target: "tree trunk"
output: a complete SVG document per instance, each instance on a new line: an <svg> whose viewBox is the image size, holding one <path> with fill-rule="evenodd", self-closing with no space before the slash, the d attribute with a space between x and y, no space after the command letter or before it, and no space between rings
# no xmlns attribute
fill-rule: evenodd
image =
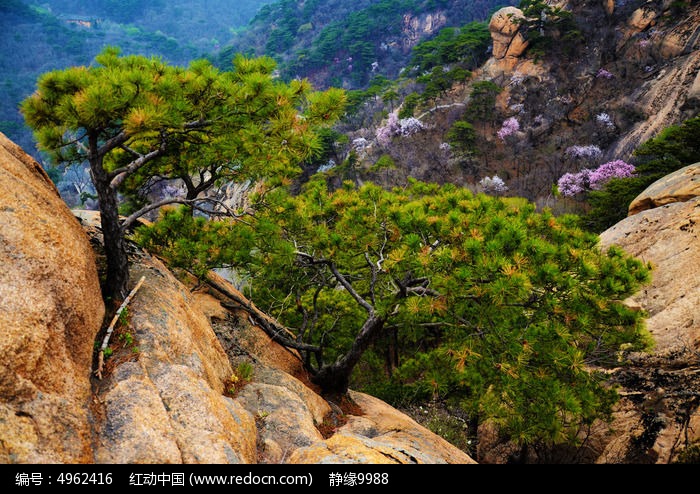
<svg viewBox="0 0 700 494"><path fill-rule="evenodd" d="M98 197L106 261L106 280L103 290L103 297L105 301L118 303L124 300L129 292L128 288L129 276L128 255L119 220L117 192L111 187L109 178L102 165L102 156L91 156L90 165L94 184Z"/></svg>
<svg viewBox="0 0 700 494"><path fill-rule="evenodd" d="M345 394L348 389L350 376L355 366L359 361L365 351L382 328L385 322L385 318L372 313L364 323L350 350L344 355L332 364L323 366L313 378L313 382L321 387L322 393L332 395Z"/></svg>

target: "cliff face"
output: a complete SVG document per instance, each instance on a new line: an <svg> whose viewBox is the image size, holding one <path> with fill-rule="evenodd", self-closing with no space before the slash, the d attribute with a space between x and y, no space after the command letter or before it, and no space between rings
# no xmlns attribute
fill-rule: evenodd
<svg viewBox="0 0 700 494"><path fill-rule="evenodd" d="M622 386L624 397L612 428L630 431L609 443L599 461L604 463L615 461L650 463L667 463L676 460L685 447L700 444L700 402L697 391L700 387L700 272L700 164L695 164L672 173L653 184L632 203L631 215L601 234L601 248L617 244L630 254L650 263L653 271L651 284L627 302L647 313L647 327L654 339L655 348L652 354L632 356L630 367L617 370L613 381Z"/></svg>
<svg viewBox="0 0 700 494"><path fill-rule="evenodd" d="M90 379L93 344L101 326L105 309L101 297L95 256L85 233L60 196L43 169L20 148L0 133L0 267L0 349L3 356L0 371L0 463L27 462L47 463L66 461L84 462L91 460L89 423L92 398Z"/></svg>
<svg viewBox="0 0 700 494"><path fill-rule="evenodd" d="M230 307L230 300L214 290L194 290L185 277L179 279L160 262L134 247L131 252L132 280L145 279L115 326L109 346L112 352L98 377L93 358L103 336L105 308L100 295L98 268L102 261L98 213L69 211L39 164L0 134L0 324L0 348L5 356L0 366L0 463L17 463L475 463L468 455L388 405L361 393L351 393L347 403L331 403L320 396L308 383L298 359L271 341L241 313ZM244 365L253 371L244 377L239 369ZM234 291L222 278L219 283Z"/></svg>

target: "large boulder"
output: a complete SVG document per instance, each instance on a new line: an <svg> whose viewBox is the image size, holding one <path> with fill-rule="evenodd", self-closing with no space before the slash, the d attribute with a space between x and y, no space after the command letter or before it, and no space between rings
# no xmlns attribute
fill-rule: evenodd
<svg viewBox="0 0 700 494"><path fill-rule="evenodd" d="M628 211L628 217L643 211L676 202L683 202L698 196L700 196L700 163L696 163L680 169L664 177L652 184L635 198L630 204Z"/></svg>
<svg viewBox="0 0 700 494"><path fill-rule="evenodd" d="M4 135L0 134L0 278L0 352L3 356L0 375L0 463L78 463L91 461L90 409L92 401L90 376L94 341L102 325L105 309L101 295L95 256L86 233L64 202L52 182L39 164Z"/></svg>
<svg viewBox="0 0 700 494"><path fill-rule="evenodd" d="M493 45L492 53L494 58L498 59L511 58L517 58L523 54L529 43L522 34L520 30L520 23L524 18L523 12L519 9L515 7L504 7L497 11L491 18L489 24L489 30L491 34Z"/></svg>
<svg viewBox="0 0 700 494"><path fill-rule="evenodd" d="M697 186L697 165L691 165L654 183L635 200L632 214L599 235L602 249L615 245L652 266L651 282L626 302L646 312L646 326L653 339L655 346L652 353L632 356L629 367L617 371L615 381L621 385L623 399L618 408L612 427L616 432L598 459L598 463L668 463L678 460L678 455L684 448L700 443L700 413L697 406L697 390L700 386L697 357L700 353L700 193Z"/></svg>

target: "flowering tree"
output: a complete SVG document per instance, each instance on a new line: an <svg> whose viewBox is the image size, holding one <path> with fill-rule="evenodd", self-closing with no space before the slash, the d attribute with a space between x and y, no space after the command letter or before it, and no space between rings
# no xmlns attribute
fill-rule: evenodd
<svg viewBox="0 0 700 494"><path fill-rule="evenodd" d="M485 177L480 180L479 184L485 192L490 193L500 193L507 192L508 188L505 183L501 178L496 175L492 177Z"/></svg>
<svg viewBox="0 0 700 494"><path fill-rule="evenodd" d="M589 190L598 190L602 189L603 185L613 178L628 178L634 176L635 166L618 159L601 165L595 169L584 169L577 173L565 173L558 181L557 186L560 193L565 196L570 197Z"/></svg>
<svg viewBox="0 0 700 494"><path fill-rule="evenodd" d="M506 138L510 136L515 135L520 129L520 125L518 121L515 117L510 117L503 122L501 129L497 132L497 136L503 141L505 142Z"/></svg>
<svg viewBox="0 0 700 494"><path fill-rule="evenodd" d="M568 147L565 151L565 156L572 158L594 159L599 158L602 154L601 149L596 145L575 145Z"/></svg>
<svg viewBox="0 0 700 494"><path fill-rule="evenodd" d="M577 195L587 190L589 181L588 177L590 173L590 169L585 169L577 173L567 173L561 176L557 184L558 189L561 194L565 196L570 197Z"/></svg>
<svg viewBox="0 0 700 494"><path fill-rule="evenodd" d="M596 123L607 130L615 130L615 125L612 119L608 113L604 112L596 115Z"/></svg>
<svg viewBox="0 0 700 494"><path fill-rule="evenodd" d="M628 178L634 176L635 168L634 166L620 159L608 162L600 166L589 174L589 187L593 190L600 190L606 182L613 178Z"/></svg>
<svg viewBox="0 0 700 494"><path fill-rule="evenodd" d="M393 137L396 136L402 136L404 137L412 135L418 132L424 128L423 122L414 117L399 119L397 112L392 112L389 116L386 125L378 128L375 135L379 144L386 147L390 144Z"/></svg>

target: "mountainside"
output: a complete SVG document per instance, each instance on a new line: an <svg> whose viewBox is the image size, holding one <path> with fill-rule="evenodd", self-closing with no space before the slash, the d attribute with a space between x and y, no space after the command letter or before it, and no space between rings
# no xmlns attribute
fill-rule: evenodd
<svg viewBox="0 0 700 494"><path fill-rule="evenodd" d="M700 5L696 2L643 1L605 2L581 0L555 3L529 2L558 12L542 30L543 36L533 36L538 33L536 17L526 20L519 8L505 8L491 19L492 55L483 66L429 94L430 85L435 86L435 74L446 73L448 66L426 78L398 78L388 87L400 97L381 97L389 91L384 87L377 97L368 96L342 130L348 137L346 144L335 146L332 165L315 164L340 179L371 180L398 186L409 177L435 182L453 182L481 190L480 181L496 177L500 187L489 191L524 197L563 212L578 208L577 201L556 199L551 190L563 174L594 167L613 160L632 160L636 148L671 125L676 125L699 114L700 106ZM389 117L390 112L398 113L405 126L409 117L414 119L412 130L396 127Z"/></svg>
<svg viewBox="0 0 700 494"><path fill-rule="evenodd" d="M113 320L109 357L100 368L95 350L103 343L106 309L99 286L103 260L102 236L96 211L69 211L41 166L0 133L0 227L4 240L1 246L0 346L11 356L0 363L0 461L5 464L48 463L79 464L287 464L456 464L525 462L546 463L666 464L697 463L700 420L698 409L698 359L700 344L697 229L700 211L699 164L683 170L648 191L650 206L601 235L603 246L619 245L654 264L654 283L627 303L650 313L648 328L658 346L652 354L631 354L626 366L610 369L611 383L620 386L620 399L611 423L597 422L582 430L581 444L552 450L533 448L526 453L483 425L474 457L439 436L450 422L429 423L434 418L429 408L417 408L413 419L372 396L350 390L344 403L318 394L296 352L276 344L237 303L246 298L225 280L214 276L215 284L200 284L184 273L168 269L160 260L131 244L130 255L136 283L126 315Z"/></svg>
<svg viewBox="0 0 700 494"><path fill-rule="evenodd" d="M584 347L610 349L604 376L621 391L612 422L584 421L576 432L579 443L514 442L498 432L498 422L468 422L440 388L444 370L439 367L418 403L412 417L426 425L433 410L452 412L453 438L470 440L450 445L374 398L350 391L350 402L335 403L296 352L272 344L265 317L238 309L254 304L219 276L197 280L161 262L169 253L127 242L134 279L144 275L145 283L114 334L103 381L92 376L106 308L95 287L104 279L104 225L99 226L90 181L83 166L44 170L2 134L0 217L4 266L0 345L14 355L0 370L3 393L0 452L8 461L294 463L340 462L463 463L668 463L698 460L698 408L698 252L700 126L700 4L685 0L576 0L557 2L526 0L500 8L485 22L448 24L438 9L458 2L394 2L359 2L351 6L310 1L271 3L259 13L247 33L278 58L281 77L304 73L317 84L348 87L349 105L343 121L322 133L322 153L304 162L304 174L291 191L316 172L313 193L276 210L289 230L264 229L261 244L235 244L241 236L203 236L206 255L220 255L219 238L233 254L256 251L266 268L251 275L272 296L254 302L279 317L284 309L305 326L310 313L304 302L328 304L344 288L372 314L385 300L375 289L387 287L388 307L399 314L396 295L415 294L418 301L387 329L386 353L356 372L352 388L381 396L398 408L398 394L370 386L374 369L409 370L398 378L412 381L411 364L399 369L399 347L414 337L416 348L445 343L458 369L473 355L494 353L500 339L524 359L518 371L489 359L471 377L512 380L523 385L511 394L524 406L556 404L556 400L531 400L528 391L548 384L549 369L574 369L547 346L532 346L562 332L575 355ZM570 258L578 273L567 279L589 288L606 287L607 299L583 298L553 277L542 230L516 229L516 213L534 213L536 207L519 198L500 201L487 195L519 196L547 208L542 225L555 231L579 220L562 212L586 212L609 163L631 174L628 164L651 164L657 158L662 178L638 191L628 209L625 194L612 195L610 206L629 216L598 235L601 247L620 247L649 266L652 281L628 300L624 287L582 257L580 248L556 233L552 259ZM50 9L8 1L5 21L28 29L2 42L44 71L51 66L52 40L82 48L97 46L117 32L145 33L140 27L78 15L59 17ZM377 270L364 220L381 218L385 190L372 186L361 202L350 192L369 181L406 193L414 178L435 183L453 183L488 194L437 203L437 186L425 183L427 201L415 204L397 196L397 206L377 227ZM170 176L174 200L198 173L201 183L230 157L235 173L245 161L239 148L215 147L215 151L173 147L160 157L206 166ZM621 313L635 321L643 313L654 351L644 355L629 343L607 348L605 338ZM446 300L462 304L454 335L467 334L482 346L465 346L463 358L434 319L445 311ZM237 128L223 138L197 142L229 144L241 135L267 164L284 161L270 156L290 143L283 134L267 155L261 135ZM167 148L144 154L140 146L169 131L157 118L147 133L115 151L134 155L134 167ZM175 58L188 50L158 32L127 44L128 51L157 46ZM289 266L307 268L315 280L329 281L327 292L306 297L301 277L285 272ZM127 118L117 113L107 128L133 123L122 135L133 136L145 105L127 93L125 106L140 105ZM89 105L65 105L57 110L79 108L91 116L131 81L119 80ZM201 244L187 242L188 232L162 221L190 257L177 265L189 270ZM456 282L443 285L435 278L410 279L434 259ZM353 331L359 319L341 321L349 306L343 300L327 328ZM398 328L415 326L425 301L425 334L398 339ZM241 182L212 191L215 201L233 205ZM273 240L290 233L294 241L280 256L297 264L278 264ZM655 145L647 163L634 152L655 136L668 137ZM148 16L148 8L126 1L119 15ZM591 327L587 309L608 305L615 306ZM364 280L356 265L368 270L370 304L355 288ZM22 44L32 35L46 48L44 60ZM281 272L299 294L292 304L292 289L272 290ZM572 379L556 381L557 392L586 389ZM315 214L312 232L292 230L308 219L290 212ZM540 368L528 363L530 353L557 360ZM324 178L341 192L327 200L320 190ZM502 329L533 331L532 336L503 339ZM577 414L576 403L568 400L554 415ZM113 170L116 191L132 165ZM501 217L486 204L507 205L513 216ZM281 107L287 98L277 97L253 109ZM531 266L545 283L521 281ZM223 114L237 114L238 100L226 99ZM153 108L177 101L169 91ZM580 184L561 185L566 175L579 176ZM444 439L446 420L432 425ZM93 2L96 13L116 2ZM401 229L415 214L415 232ZM382 62L374 55L385 46L389 56ZM235 174L222 179L242 182L248 176ZM342 22L321 7L344 13ZM507 391L487 398L506 402ZM396 16L409 3L418 10ZM313 118L293 118L305 128ZM331 275L310 268L329 265ZM138 191L161 192L147 183ZM512 309L518 318L498 318ZM577 186L591 194L569 194ZM149 94L137 82L135 94ZM147 79L162 82L162 71ZM334 261L351 260L339 270ZM405 272L391 270L405 261ZM523 289L507 291L517 281Z"/></svg>
<svg viewBox="0 0 700 494"><path fill-rule="evenodd" d="M17 109L19 102L34 91L38 77L45 72L70 66L90 64L99 51L107 45L119 46L123 52L157 56L175 64L185 65L193 59L200 58L217 49L220 42L230 36L231 30L238 29L245 25L266 0L248 0L229 2L224 0L164 1L160 0L151 2L102 0L83 1L65 0L48 0L41 2L29 0L4 0L0 5L0 28L4 34L0 40L0 97L3 101L0 111L0 130L37 157L31 135Z"/></svg>
<svg viewBox="0 0 700 494"><path fill-rule="evenodd" d="M263 7L253 19L247 29L234 36L218 56L219 64L225 66L234 52L242 52L257 55L270 55L279 62L281 75L286 78L304 77L320 88L331 86L353 89L365 88L373 77L380 76L396 78L410 60L413 47L419 42L435 36L442 28L459 26L472 21L486 21L494 10L505 5L516 5L520 0L363 0L355 2L345 2L338 0L308 0L303 2L281 0Z"/></svg>

